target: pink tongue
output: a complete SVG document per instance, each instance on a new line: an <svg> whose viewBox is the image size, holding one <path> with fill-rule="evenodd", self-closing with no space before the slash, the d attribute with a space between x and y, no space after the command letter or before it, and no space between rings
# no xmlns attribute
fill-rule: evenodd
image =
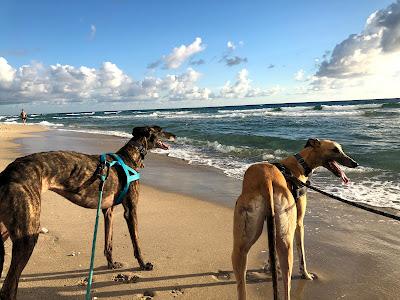
<svg viewBox="0 0 400 300"><path fill-rule="evenodd" d="M164 150L168 150L169 148L169 146L161 141L158 142L162 149Z"/></svg>
<svg viewBox="0 0 400 300"><path fill-rule="evenodd" d="M338 164L334 161L332 163L337 170L339 171L343 184L347 184L346 185L351 181L349 179L346 175L341 169Z"/></svg>
<svg viewBox="0 0 400 300"><path fill-rule="evenodd" d="M350 181L349 179L344 172L341 172L341 178L343 183L347 185L347 183L348 185Z"/></svg>

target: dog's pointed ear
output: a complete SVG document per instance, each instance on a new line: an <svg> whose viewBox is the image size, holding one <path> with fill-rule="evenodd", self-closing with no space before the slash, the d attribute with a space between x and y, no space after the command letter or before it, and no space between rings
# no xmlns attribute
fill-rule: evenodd
<svg viewBox="0 0 400 300"><path fill-rule="evenodd" d="M138 138L142 137L149 138L150 136L150 128L147 126L143 127L137 127L133 128L132 132L132 136Z"/></svg>
<svg viewBox="0 0 400 300"><path fill-rule="evenodd" d="M320 146L320 140L316 138L312 138L308 139L308 140L304 148L309 147L311 147L315 148Z"/></svg>

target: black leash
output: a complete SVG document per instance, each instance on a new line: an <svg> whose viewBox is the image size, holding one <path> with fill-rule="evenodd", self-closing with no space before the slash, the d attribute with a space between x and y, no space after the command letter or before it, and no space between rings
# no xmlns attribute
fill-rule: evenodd
<svg viewBox="0 0 400 300"><path fill-rule="evenodd" d="M296 178L296 177L292 176L291 180L295 181L298 184L311 189L322 194L331 198L347 204L367 211L383 216L389 218L399 221L400 221L400 216L398 215L393 214L367 206L363 205L359 203L350 201L337 196L322 190L316 187L312 186L309 182L305 183Z"/></svg>
<svg viewBox="0 0 400 300"><path fill-rule="evenodd" d="M309 188L313 190L331 198L347 204L370 212L389 218L400 221L400 215L397 215L367 206L360 203L355 202L344 199L340 197L327 192L320 189L311 185L309 180L305 183L303 182L293 175L289 169L281 163L277 162L272 163L279 169L286 179L292 186L292 193L296 203L300 197L306 193L306 189ZM306 173L311 174L312 170L306 165L304 160L297 153L295 156L297 161L301 164Z"/></svg>

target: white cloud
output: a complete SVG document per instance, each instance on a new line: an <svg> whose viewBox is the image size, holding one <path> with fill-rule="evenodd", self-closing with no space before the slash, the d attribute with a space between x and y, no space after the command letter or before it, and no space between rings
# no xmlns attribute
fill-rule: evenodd
<svg viewBox="0 0 400 300"><path fill-rule="evenodd" d="M267 90L255 87L252 87L251 82L249 78L249 73L247 69L243 69L238 72L237 78L236 82L232 83L229 81L227 81L220 91L220 97L225 98L240 98L253 97L269 96L277 93L281 90L278 86Z"/></svg>
<svg viewBox="0 0 400 300"><path fill-rule="evenodd" d="M10 85L14 79L16 71L16 70L11 67L8 63L6 59L2 57L0 57L0 86L4 88Z"/></svg>
<svg viewBox="0 0 400 300"><path fill-rule="evenodd" d="M227 48L230 50L235 50L236 47L232 41L228 41L227 44Z"/></svg>
<svg viewBox="0 0 400 300"><path fill-rule="evenodd" d="M92 24L91 23L90 30L90 39L94 39L96 34L96 26Z"/></svg>
<svg viewBox="0 0 400 300"><path fill-rule="evenodd" d="M191 68L179 75L168 75L163 78L153 77L146 77L142 80L135 80L126 74L116 65L110 62L104 62L101 67L97 69L84 66L77 67L58 64L46 67L39 63L33 63L14 69L4 58L0 56L0 104L21 103L29 102L40 103L48 103L52 102L61 103L81 102L86 101L110 102L165 99L170 100L193 100L208 99L212 97L210 89L197 87L197 83L202 74Z"/></svg>
<svg viewBox="0 0 400 300"><path fill-rule="evenodd" d="M294 75L294 79L297 81L304 81L305 79L305 71L302 69L298 70Z"/></svg>
<svg viewBox="0 0 400 300"><path fill-rule="evenodd" d="M212 96L211 90L204 88L200 88L195 85L201 75L200 73L196 71L189 67L186 72L180 76L172 75L167 75L165 79L161 83L164 89L168 91L167 98L174 100L205 100L211 98Z"/></svg>
<svg viewBox="0 0 400 300"><path fill-rule="evenodd" d="M182 45L173 49L172 53L168 55L163 57L164 67L164 68L169 69L176 69L180 67L186 60L195 54L200 52L204 50L205 48L202 44L202 38L198 37L189 45Z"/></svg>
<svg viewBox="0 0 400 300"><path fill-rule="evenodd" d="M337 45L333 50L329 60L324 60L320 65L318 70L311 80L311 90L323 93L335 93L346 98L371 98L398 97L400 90L398 83L400 78L400 1L398 0L386 8L378 11L370 15L367 20L363 31L358 34L353 34Z"/></svg>

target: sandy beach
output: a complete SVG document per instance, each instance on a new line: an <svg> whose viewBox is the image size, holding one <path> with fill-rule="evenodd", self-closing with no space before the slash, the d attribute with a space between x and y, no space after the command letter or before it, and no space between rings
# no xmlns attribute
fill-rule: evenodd
<svg viewBox="0 0 400 300"><path fill-rule="evenodd" d="M230 261L232 243L232 229L233 207L241 187L240 181L231 179L208 168L188 165L182 161L151 153L146 159L140 194L139 213L139 234L144 258L154 264L155 270L148 272L139 270L135 259L121 207L116 208L114 227L114 259L124 264L123 269L108 271L103 253L103 229L99 231L96 256L93 295L101 299L236 299L236 288ZM305 224L306 228L306 252L309 271L317 273L319 280L311 281L301 280L298 275L298 264L296 249L292 286L292 299L397 299L400 291L400 223L356 209L310 192ZM38 243L20 281L18 299L84 299L85 289L80 282L87 276L95 211L81 208L51 192L43 193L41 224L50 231L40 235ZM32 152L65 149L93 153L116 150L125 142L121 138L47 130L39 126L5 125L0 123L0 165L1 169L18 156ZM248 299L272 299L270 276L261 270L267 258L265 234L262 236L249 253L248 270ZM137 282L127 283L114 282L113 278L119 274L138 276ZM10 262L11 243L6 241L6 273ZM4 271L0 283L4 280Z"/></svg>

